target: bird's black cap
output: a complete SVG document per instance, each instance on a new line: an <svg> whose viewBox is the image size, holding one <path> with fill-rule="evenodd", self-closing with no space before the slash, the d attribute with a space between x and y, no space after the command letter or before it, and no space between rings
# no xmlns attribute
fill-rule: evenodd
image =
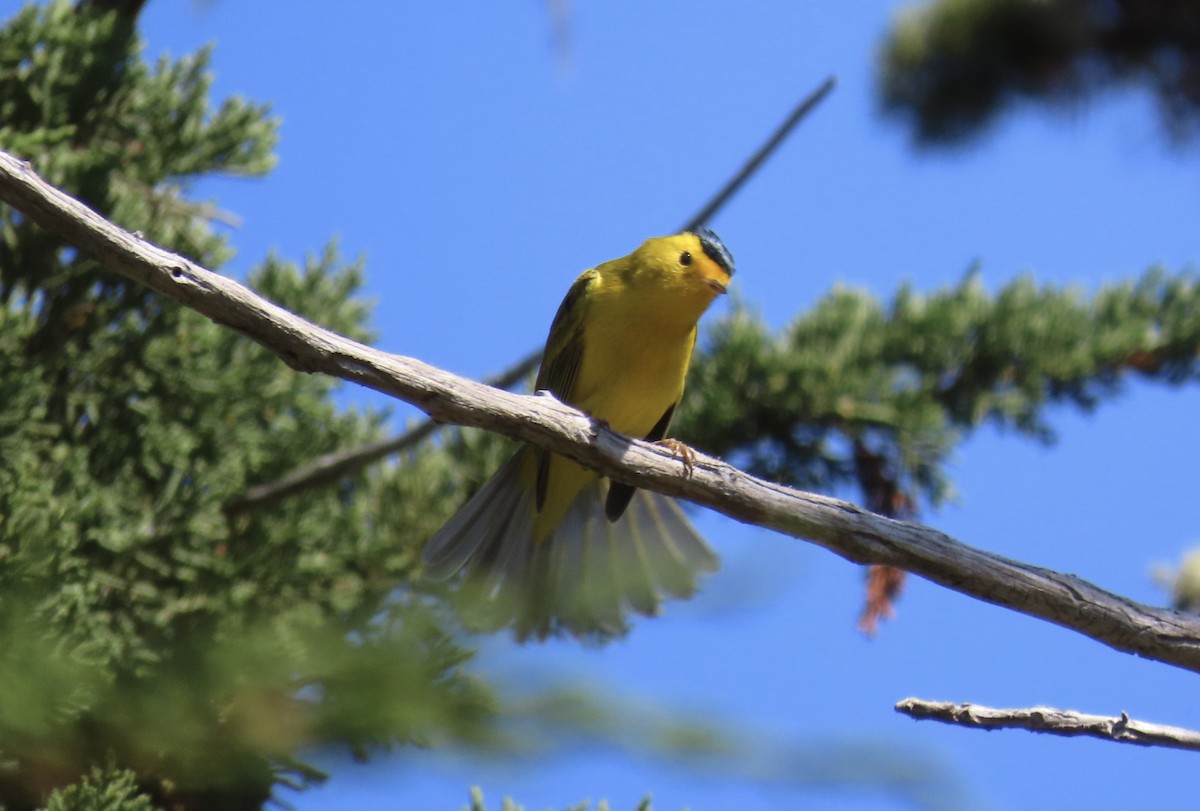
<svg viewBox="0 0 1200 811"><path fill-rule="evenodd" d="M712 230L705 228L701 228L692 232L699 238L705 254L713 261L719 265L732 277L735 271L735 266L733 257L718 235Z"/></svg>

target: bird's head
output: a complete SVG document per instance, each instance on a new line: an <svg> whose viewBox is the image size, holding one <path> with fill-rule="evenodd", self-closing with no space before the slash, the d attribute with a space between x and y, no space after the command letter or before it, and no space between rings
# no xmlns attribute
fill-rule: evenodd
<svg viewBox="0 0 1200 811"><path fill-rule="evenodd" d="M654 281L714 297L725 293L734 272L734 262L731 254L717 235L709 229L699 229L670 236L649 239L633 254L634 266L650 270Z"/></svg>

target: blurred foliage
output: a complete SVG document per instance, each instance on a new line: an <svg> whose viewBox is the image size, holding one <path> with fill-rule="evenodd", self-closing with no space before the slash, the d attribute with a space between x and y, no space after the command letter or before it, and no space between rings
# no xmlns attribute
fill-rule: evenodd
<svg viewBox="0 0 1200 811"><path fill-rule="evenodd" d="M52 791L45 805L46 811L151 811L153 806L149 798L138 791L136 774L128 770L119 770L111 766L107 768L95 767L80 783Z"/></svg>
<svg viewBox="0 0 1200 811"><path fill-rule="evenodd" d="M878 81L884 109L907 120L918 143L946 143L976 135L999 114L1021 100L1035 100L1055 106L1073 105L1100 91L1134 84L1148 86L1158 99L1166 132L1177 141L1192 139L1200 132L1200 4L1194 0L933 0L900 12L881 51Z"/></svg>
<svg viewBox="0 0 1200 811"><path fill-rule="evenodd" d="M883 738L850 737L839 731L817 735L808 743L797 743L760 731L751 731L707 713L691 714L662 707L661 701L640 701L627 697L597 696L590 683L549 685L514 700L508 714L507 732L524 742L553 740L553 751L528 745L521 753L527 759L541 763L553 755L574 752L581 756L618 748L646 759L659 759L698 778L720 775L732 777L763 789L816 790L832 788L862 796L872 794L928 811L945 811L972 807L970 792L938 759L911 745Z"/></svg>
<svg viewBox="0 0 1200 811"><path fill-rule="evenodd" d="M471 801L469 806L464 806L464 811L487 811L482 790L475 786L471 791ZM505 798L500 807L500 811L525 811L525 807L516 803L509 798ZM568 807L566 811L590 811L593 807L591 802L585 802ZM649 798L645 798L635 807L634 811L652 811L652 806ZM595 805L595 811L610 811L610 806L606 801L602 800Z"/></svg>

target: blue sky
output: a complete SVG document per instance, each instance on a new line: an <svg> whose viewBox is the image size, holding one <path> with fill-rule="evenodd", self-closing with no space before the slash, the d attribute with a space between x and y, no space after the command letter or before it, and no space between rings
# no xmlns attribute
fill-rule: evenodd
<svg viewBox="0 0 1200 811"><path fill-rule="evenodd" d="M239 275L272 250L297 259L337 236L346 255L365 255L381 346L476 378L497 371L539 344L562 294L579 270L629 251L647 236L670 232L694 212L800 97L831 73L840 78L837 91L713 224L738 258L737 295L779 327L838 283L887 296L905 280L924 290L953 283L977 260L989 286L1029 271L1040 281L1092 290L1160 262L1177 271L1195 260L1200 195L1200 155L1165 148L1149 96L1131 88L1068 112L1018 109L977 144L947 153L917 153L902 128L877 116L873 92L874 53L897 2L572 2L567 60L555 50L547 4L537 0L471 3L151 1L143 17L150 58L214 43L215 98L235 94L270 103L283 121L279 168L266 179L204 182L195 191L245 219L231 237L240 254L227 270ZM579 679L663 710L708 714L784 747L870 740L902 762L939 761L980 809L1162 807L1192 794L1193 755L1010 732L986 734L909 720L892 712L894 702L909 695L1008 706L1047 704L1200 728L1194 676L1115 652L1069 632L912 580L895 621L870 641L853 630L863 588L860 569L804 543L703 513L697 522L726 561L699 598L637 625L629 638L602 649L487 641L478 668L514 680ZM963 445L953 461L958 501L921 518L967 543L1084 577L1141 601L1163 602L1148 573L1153 562L1174 560L1200 538L1200 501L1195 496L1197 392L1132 385L1126 396L1089 417L1064 410L1051 417L1060 439L1050 448L986 430ZM910 806L882 792L789 789L710 769L701 774L621 751L584 748L528 761L487 764L407 750L365 768L333 759L328 787L289 799L300 809L458 808L478 783L494 807L507 794L534 809L605 797L622 810L649 792L657 809L890 809ZM346 403L381 402L372 392L348 391Z"/></svg>

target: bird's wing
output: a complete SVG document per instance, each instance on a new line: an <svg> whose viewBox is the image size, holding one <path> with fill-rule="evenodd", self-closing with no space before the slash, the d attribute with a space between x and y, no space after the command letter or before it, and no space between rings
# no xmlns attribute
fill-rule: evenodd
<svg viewBox="0 0 1200 811"><path fill-rule="evenodd" d="M543 360L534 389L550 391L560 401L568 403L572 402L572 392L584 351L584 326L587 288L596 277L596 270L591 270L584 273L575 281L562 301L551 326L544 352ZM536 507L540 511L544 505L548 487L551 454L539 449L537 458Z"/></svg>

